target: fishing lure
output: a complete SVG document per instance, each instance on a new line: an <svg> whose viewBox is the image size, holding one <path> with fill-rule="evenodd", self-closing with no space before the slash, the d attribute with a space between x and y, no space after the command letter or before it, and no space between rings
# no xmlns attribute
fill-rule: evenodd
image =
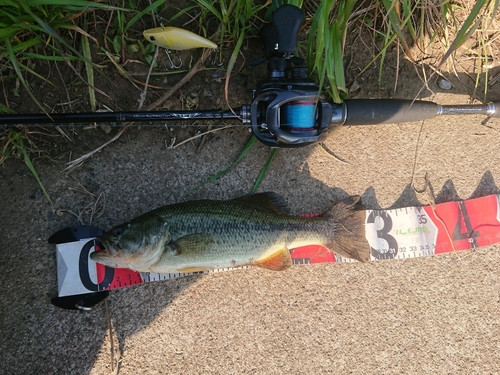
<svg viewBox="0 0 500 375"><path fill-rule="evenodd" d="M167 49L178 50L184 50L196 48L210 48L214 49L218 46L211 41L187 30L175 27L157 27L159 28L148 29L143 32L144 37L153 44Z"/></svg>

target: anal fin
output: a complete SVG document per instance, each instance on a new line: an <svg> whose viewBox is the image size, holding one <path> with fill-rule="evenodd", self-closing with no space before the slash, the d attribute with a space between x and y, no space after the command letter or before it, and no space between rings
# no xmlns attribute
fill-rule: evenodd
<svg viewBox="0 0 500 375"><path fill-rule="evenodd" d="M260 259L252 263L252 265L276 271L280 271L284 270L288 268L292 265L292 262L289 250L285 247L265 258Z"/></svg>

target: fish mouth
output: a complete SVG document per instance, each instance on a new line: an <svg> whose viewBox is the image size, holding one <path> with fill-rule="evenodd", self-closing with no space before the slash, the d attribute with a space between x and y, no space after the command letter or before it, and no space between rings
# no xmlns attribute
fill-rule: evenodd
<svg viewBox="0 0 500 375"><path fill-rule="evenodd" d="M105 263L108 259L117 257L121 251L120 247L115 244L109 239L105 237L98 237L97 240L102 244L103 248L96 251L90 254L90 259L101 263Z"/></svg>
<svg viewBox="0 0 500 375"><path fill-rule="evenodd" d="M121 268L126 267L126 261L124 264L124 259L121 255L119 251L110 252L109 249L102 249L94 252L90 254L90 259L95 262L102 265L113 268Z"/></svg>
<svg viewBox="0 0 500 375"><path fill-rule="evenodd" d="M114 256L121 251L121 249L118 241L105 235L101 236L96 239L102 244L103 248L97 252L105 254L103 253L105 252L109 256Z"/></svg>
<svg viewBox="0 0 500 375"><path fill-rule="evenodd" d="M114 257L116 254L114 255L110 253L107 249L101 249L103 250L95 251L90 254L90 259L94 261L99 262L102 260Z"/></svg>

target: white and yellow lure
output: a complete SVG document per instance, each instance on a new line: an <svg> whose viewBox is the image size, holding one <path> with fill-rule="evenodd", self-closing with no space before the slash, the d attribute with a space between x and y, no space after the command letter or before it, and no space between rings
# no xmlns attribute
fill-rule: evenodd
<svg viewBox="0 0 500 375"><path fill-rule="evenodd" d="M217 45L211 41L200 36L190 31L175 27L157 27L159 28L148 29L143 32L144 37L153 44L167 49L176 50L184 50L198 48L209 48L216 49Z"/></svg>

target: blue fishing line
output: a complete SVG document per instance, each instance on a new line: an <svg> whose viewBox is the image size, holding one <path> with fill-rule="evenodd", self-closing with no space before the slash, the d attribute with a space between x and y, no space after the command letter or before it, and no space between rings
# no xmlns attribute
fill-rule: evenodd
<svg viewBox="0 0 500 375"><path fill-rule="evenodd" d="M315 102L294 102L286 104L281 107L281 116L282 118L281 125L290 128L300 130L304 130L314 128L316 123Z"/></svg>

